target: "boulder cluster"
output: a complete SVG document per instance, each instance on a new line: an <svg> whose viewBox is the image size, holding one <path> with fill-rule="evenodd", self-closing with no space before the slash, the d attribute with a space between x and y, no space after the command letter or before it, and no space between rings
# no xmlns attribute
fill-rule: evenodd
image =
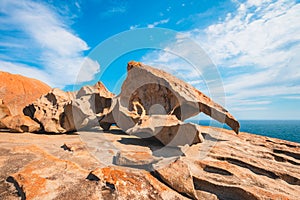
<svg viewBox="0 0 300 200"><path fill-rule="evenodd" d="M145 65L139 62L132 61L128 63L127 69L128 73L127 77L122 86L121 92L117 97L109 91L100 81L93 86L84 86L79 91L73 92L65 92L56 88L45 94L23 109L24 115L20 114L12 116L8 107L1 100L1 109L0 124L1 128L7 128L14 132L34 132L65 133L99 126L105 130L108 130L112 124L115 124L128 134L137 135L141 137L150 137L154 136L164 144L173 146L198 143L203 141L199 125L182 122L185 120L202 112L221 122L227 123L237 134L239 130L239 122L222 107L214 102L208 97L190 85L163 71Z"/></svg>
<svg viewBox="0 0 300 200"><path fill-rule="evenodd" d="M84 86L79 91L73 92L66 92L56 88L43 95L35 101L23 108L23 114L12 116L7 106L1 100L1 107L0 124L1 128L7 128L14 132L32 132L65 133L80 130L84 130L99 126L104 130L108 130L114 124L130 135L136 135L143 138L156 137L159 141L165 145L174 146L199 143L203 141L199 124L185 123L185 120L202 112L220 122L225 123L238 133L239 129L239 123L228 111L205 95L190 85L175 77L161 70L150 67L139 62L131 61L127 67L127 77L122 86L121 93L117 96L107 90L107 89L101 82L97 82L94 86Z"/></svg>
<svg viewBox="0 0 300 200"><path fill-rule="evenodd" d="M172 199L247 200L286 199L298 200L300 195L300 144L257 135L239 132L239 123L229 112L192 86L161 70L156 69L138 62L129 62L126 79L123 84L119 95L113 95L100 81L93 86L85 86L75 92L66 92L59 89L46 90L47 86L38 91L28 92L32 89L39 88L37 80L24 79L18 76L7 79L0 77L0 135L0 199L90 199L94 200L105 199L155 199L168 200ZM219 128L202 126L184 121L201 112L231 127L235 131ZM17 101L10 96L9 89L3 79L18 88L23 88L17 94ZM11 134L6 131L19 132L52 133L50 134ZM61 134L77 131L77 134Z"/></svg>

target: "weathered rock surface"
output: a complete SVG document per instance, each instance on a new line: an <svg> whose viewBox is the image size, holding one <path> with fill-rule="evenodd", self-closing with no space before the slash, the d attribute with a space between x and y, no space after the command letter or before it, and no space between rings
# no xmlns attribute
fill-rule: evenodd
<svg viewBox="0 0 300 200"><path fill-rule="evenodd" d="M101 181L107 185L109 191L107 197L109 199L141 199L145 200L152 199L154 200L159 199L167 199L165 200L174 199L188 199L175 192L159 181L148 172L143 170L139 170L126 168L122 167L107 167L97 169L91 172L88 178L91 180Z"/></svg>
<svg viewBox="0 0 300 200"><path fill-rule="evenodd" d="M11 116L10 110L9 109L3 101L4 100L0 99L0 119L2 119L8 116Z"/></svg>
<svg viewBox="0 0 300 200"><path fill-rule="evenodd" d="M1 123L4 127L5 128L10 129L11 132L17 132L21 133L26 132L36 132L40 130L40 126L37 122L33 121L30 117L22 115L14 115L16 116L11 116L5 117L5 118L0 120L0 125Z"/></svg>
<svg viewBox="0 0 300 200"><path fill-rule="evenodd" d="M110 109L100 119L100 125L104 130L108 130L111 125L115 124L128 134L137 135L142 138L155 137L165 145L171 146L175 146L198 143L204 141L200 132L200 126L190 123L182 123L183 120L202 112L219 121L227 123L235 132L239 132L239 123L226 110L190 85L165 72L137 62L128 62L128 68L127 77L122 86L121 93L116 97L112 99Z"/></svg>
<svg viewBox="0 0 300 200"><path fill-rule="evenodd" d="M30 117L42 125L43 131L53 133L63 133L78 130L83 128L87 128L99 125L99 118L107 114L109 109L111 105L112 98L114 95L108 91L102 83L98 82L95 86L85 86L77 92L65 92L61 90L56 88L52 90L47 94L38 99L23 110L24 114Z"/></svg>
<svg viewBox="0 0 300 200"><path fill-rule="evenodd" d="M73 98L74 94L63 91L57 88L55 88L48 93L44 95L31 104L25 107L23 111L25 115L30 117L41 124L43 131L53 133L62 133L70 131L64 127L64 123L62 119L64 115L64 107L68 104L70 104Z"/></svg>
<svg viewBox="0 0 300 200"><path fill-rule="evenodd" d="M25 133L17 136L7 133L0 133L0 199L19 199L18 194L27 199L147 199L182 199L186 198L201 199L284 199L298 200L300 194L300 144L246 133L235 134L225 129L202 127L203 142L184 149L183 153L168 161L168 157L157 155L157 151L165 146L154 140L146 140L115 130L108 132L78 132L79 135L46 135ZM155 169L151 174L143 169ZM152 168L141 168L146 165L153 165ZM118 164L130 166L130 167L114 166ZM118 156L120 162L113 162Z"/></svg>
<svg viewBox="0 0 300 200"><path fill-rule="evenodd" d="M137 103L143 107L146 115L157 114L171 114L177 116L177 118L183 121L202 112L211 117L223 123L225 123L233 129L237 134L240 126L238 122L228 111L218 104L214 102L208 97L190 85L179 79L161 70L150 67L138 62L133 61L128 63L127 70L127 77L122 86L121 92L119 96L119 103L130 111L134 111ZM121 126L120 126L123 130L125 129Z"/></svg>
<svg viewBox="0 0 300 200"><path fill-rule="evenodd" d="M3 100L9 109L12 115L23 114L23 108L34 101L42 95L44 95L52 89L48 85L38 80L18 75L0 71L0 99L4 99Z"/></svg>
<svg viewBox="0 0 300 200"><path fill-rule="evenodd" d="M151 169L151 165L159 161L159 159L155 158L152 154L150 150L148 151L130 151L122 150L118 152L115 157L115 164L121 166L134 166L138 168Z"/></svg>
<svg viewBox="0 0 300 200"><path fill-rule="evenodd" d="M123 167L113 166L108 166L102 163L104 154L95 159L95 155L91 154L88 150L91 150L82 141L79 135L47 135L26 133L16 136L12 134L2 132L0 139L0 199L55 199L59 200L70 199L93 199L97 200L102 199L106 200L115 199L187 199L180 194L176 192L155 178L147 171ZM118 142L120 135L102 133L107 137L110 137L111 142L115 142L127 149L140 149L134 146L130 147ZM104 139L100 132L87 132L93 136ZM115 155L110 153L111 151L107 150L112 159ZM123 137L133 138L124 133ZM102 150L106 146L97 146Z"/></svg>
<svg viewBox="0 0 300 200"><path fill-rule="evenodd" d="M6 127L3 123L2 125L1 119L4 119L6 117L11 116L11 114L8 107L5 105L2 99L0 99L0 128L6 128Z"/></svg>
<svg viewBox="0 0 300 200"><path fill-rule="evenodd" d="M185 156L170 164L157 169L157 172L166 183L178 192L186 191L184 192L190 196L200 199L298 199L300 192L300 161L300 144L250 134L246 133L242 133L238 136L231 134L226 130L215 128L206 128L205 135L205 142L191 147L185 152ZM175 180L181 180L181 182Z"/></svg>
<svg viewBox="0 0 300 200"><path fill-rule="evenodd" d="M109 113L112 102L112 99L115 95L107 90L107 89L100 81L93 86L84 86L77 92L76 97L69 106L73 109L73 115L78 116L75 125L77 125L76 129L80 129L84 127L88 128L90 127L99 126L99 120L105 115ZM74 109L75 110L81 111L82 114L78 114L74 113ZM70 112L66 112L67 116Z"/></svg>
<svg viewBox="0 0 300 200"><path fill-rule="evenodd" d="M196 199L198 198L194 186L193 178L190 171L189 166L184 162L179 159L175 161L166 166L157 169L156 171L158 174L163 180L165 182L178 192L186 194L192 198Z"/></svg>
<svg viewBox="0 0 300 200"><path fill-rule="evenodd" d="M130 134L136 135L143 138L156 137L163 144L167 146L178 146L187 144L189 145L198 143L203 142L203 138L201 134L201 130L200 126L195 124L189 123L184 123L177 119L175 115L153 115L149 116L145 116L132 128L126 131Z"/></svg>

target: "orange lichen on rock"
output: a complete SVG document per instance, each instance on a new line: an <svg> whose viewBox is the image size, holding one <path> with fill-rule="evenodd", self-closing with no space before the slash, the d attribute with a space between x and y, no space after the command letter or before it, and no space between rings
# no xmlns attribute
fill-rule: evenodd
<svg viewBox="0 0 300 200"><path fill-rule="evenodd" d="M13 74L5 72L0 72L0 99L2 99L10 110L12 115L23 114L23 108L34 101L42 95L45 94L51 90L51 87L44 83L38 80L22 76L22 75Z"/></svg>
<svg viewBox="0 0 300 200"><path fill-rule="evenodd" d="M142 66L142 63L141 62L133 61L129 61L127 65L127 71L131 70L133 67L138 67Z"/></svg>

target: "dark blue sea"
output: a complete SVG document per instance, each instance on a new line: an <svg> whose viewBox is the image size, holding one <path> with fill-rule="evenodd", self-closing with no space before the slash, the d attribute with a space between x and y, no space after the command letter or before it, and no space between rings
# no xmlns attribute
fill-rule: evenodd
<svg viewBox="0 0 300 200"><path fill-rule="evenodd" d="M243 132L247 132L259 135L261 135L291 141L300 143L300 120L239 120L241 127L240 131ZM231 129L227 126L219 123L215 121L205 120L193 120L194 123L197 123L201 125L208 126L222 127L227 129Z"/></svg>

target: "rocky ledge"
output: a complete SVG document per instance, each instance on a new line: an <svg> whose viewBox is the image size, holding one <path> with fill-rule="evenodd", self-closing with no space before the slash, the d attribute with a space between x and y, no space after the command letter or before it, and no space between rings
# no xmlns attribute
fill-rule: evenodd
<svg viewBox="0 0 300 200"><path fill-rule="evenodd" d="M17 135L2 132L0 139L0 199L292 199L297 200L300 195L300 144L285 141L246 133L234 134L229 130L206 127L202 127L201 132L204 138L204 142L189 146L167 149L159 141L151 139L144 140L138 137L127 134L119 130L112 130L108 132L99 131L79 132L73 134L51 135L26 133Z"/></svg>

